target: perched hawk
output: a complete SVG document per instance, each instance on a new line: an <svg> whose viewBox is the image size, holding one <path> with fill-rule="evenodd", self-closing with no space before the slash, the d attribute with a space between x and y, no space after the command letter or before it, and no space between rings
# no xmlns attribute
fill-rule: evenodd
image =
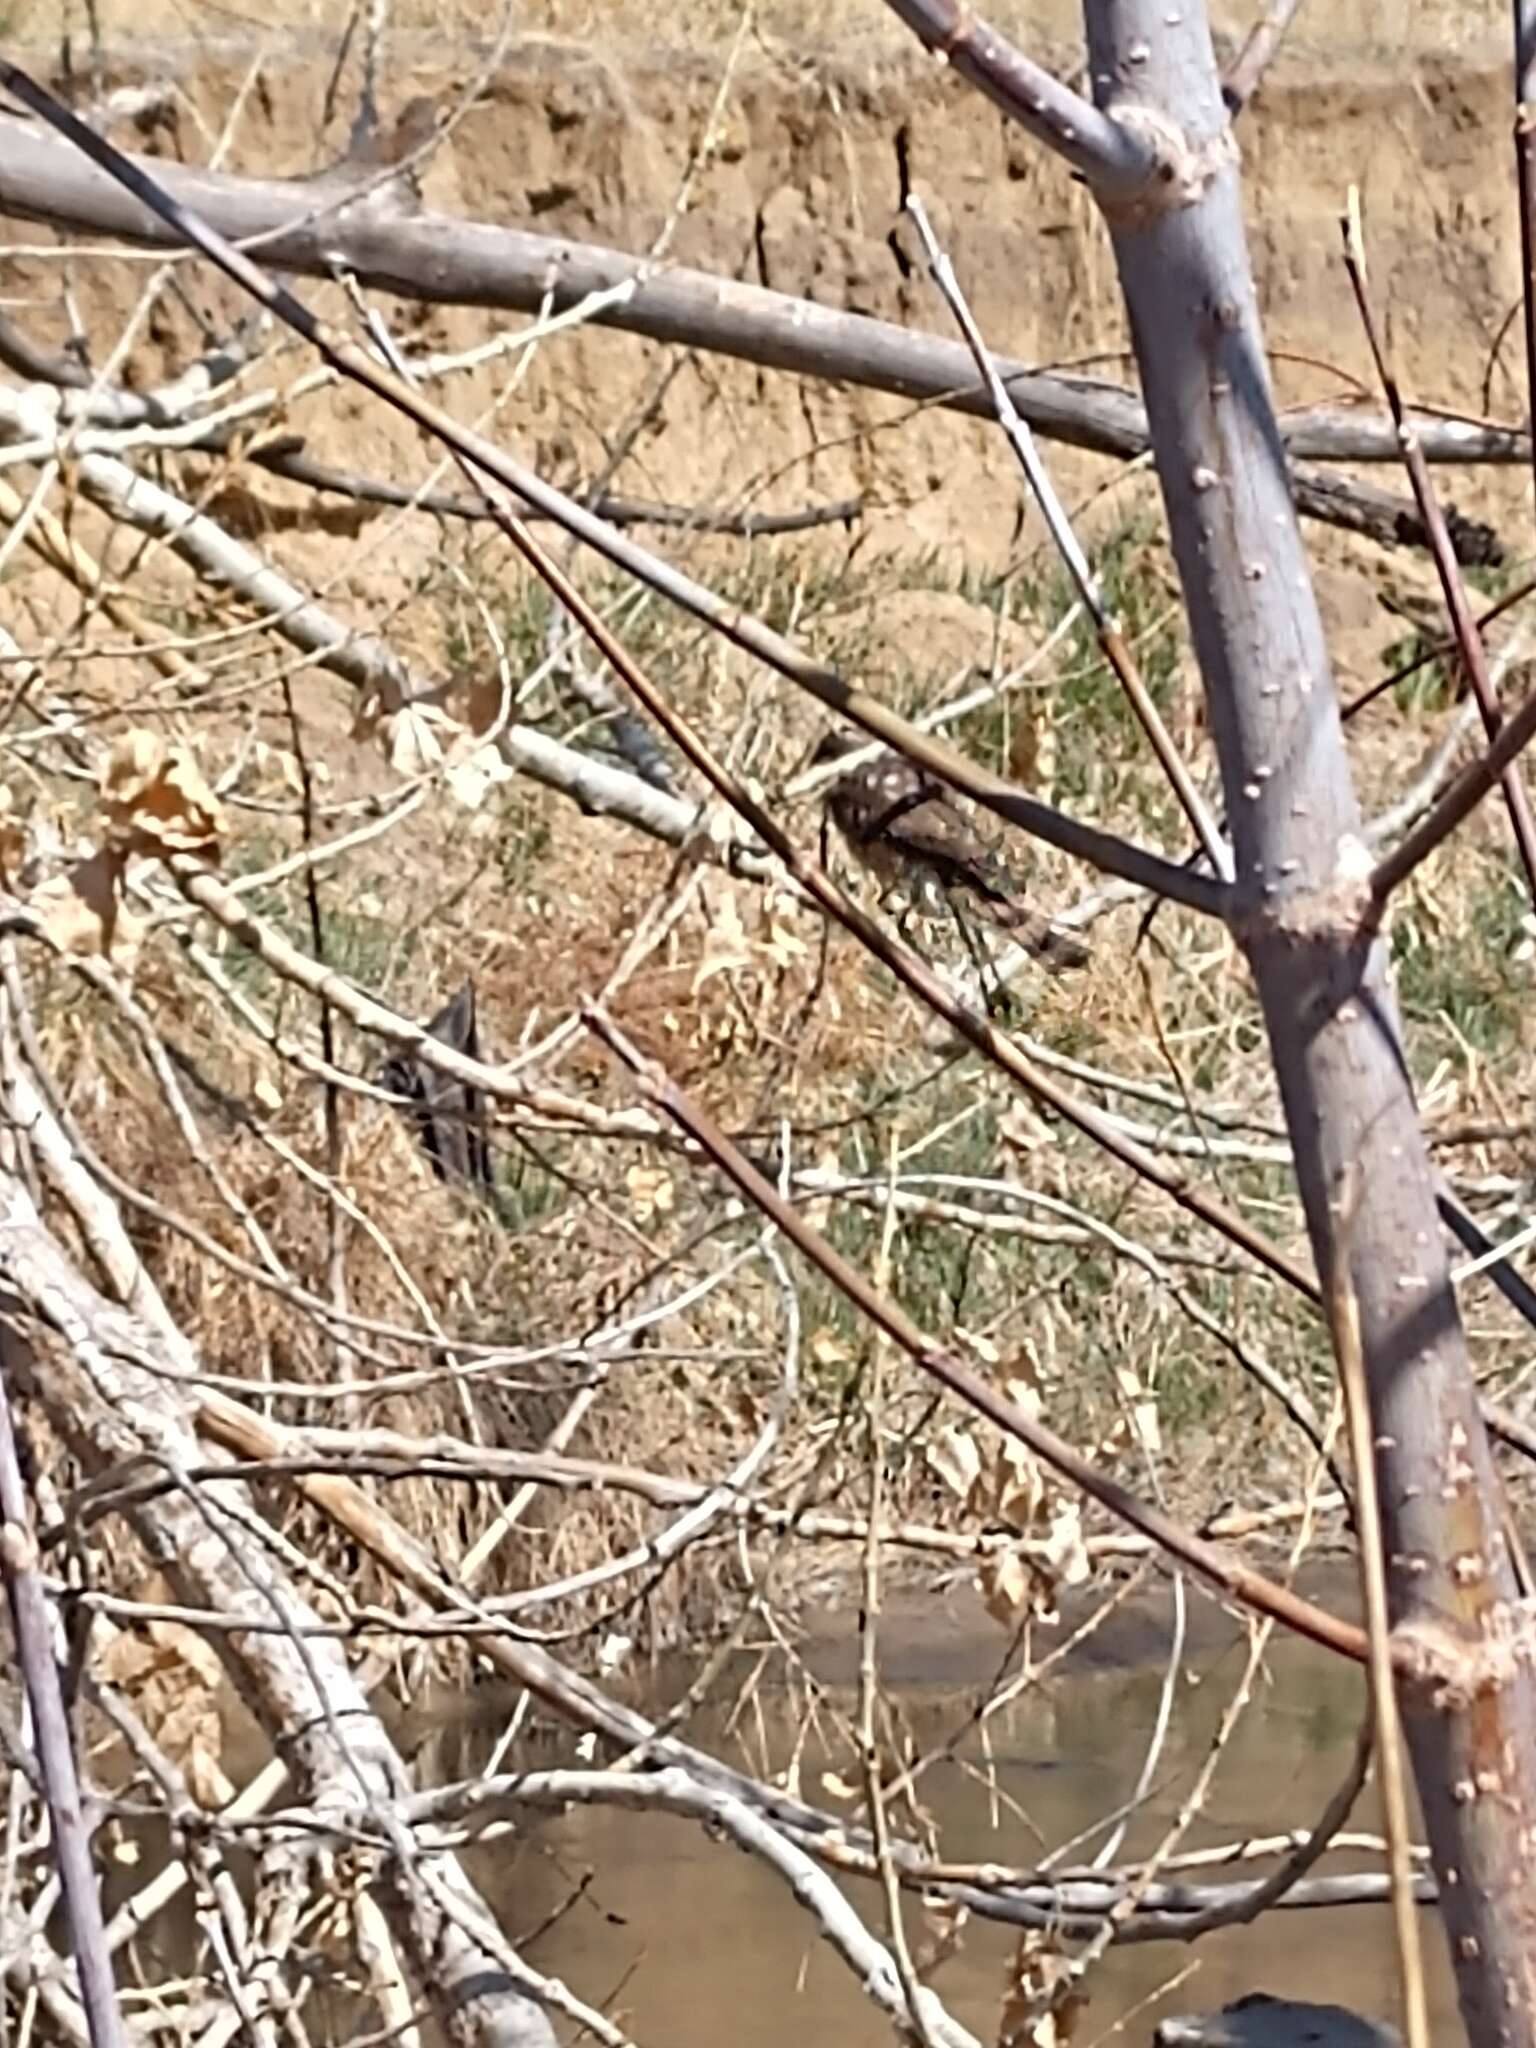
<svg viewBox="0 0 1536 2048"><path fill-rule="evenodd" d="M988 921L1012 934L1025 949L1055 971L1085 965L1089 955L1082 941L1023 902L1017 880L978 835L944 784L902 755L887 750L834 782L826 799L829 812L852 851L889 891L899 890L915 908L930 910L963 895ZM814 758L819 763L836 760L863 743L847 733L833 732L822 741Z"/></svg>

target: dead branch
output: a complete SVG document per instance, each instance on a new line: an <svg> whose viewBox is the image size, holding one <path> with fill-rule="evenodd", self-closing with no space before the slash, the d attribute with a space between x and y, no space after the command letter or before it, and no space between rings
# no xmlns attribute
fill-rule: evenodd
<svg viewBox="0 0 1536 2048"><path fill-rule="evenodd" d="M51 1823L53 1850L59 1867L81 2003L93 2048L122 2048L124 2037L119 2018L96 1877L55 1652L53 1627L38 1577L36 1539L18 1459L8 1383L16 1372L21 1345L12 1328L0 1331L0 1576L4 1577L19 1662L31 1711L33 1736Z"/></svg>
<svg viewBox="0 0 1536 2048"><path fill-rule="evenodd" d="M592 319L662 342L703 349L812 378L852 384L980 415L990 410L963 345L737 282L724 291L718 278L676 267L654 269L622 252L433 214L344 205L345 194L322 211L290 184L239 179L154 161L153 173L181 204L205 217L226 240L258 242L271 266L292 274L329 277L337 261L364 286L406 298L536 312L549 303L559 310L600 294L608 300ZM173 248L180 240L61 142L23 121L0 115L0 211L62 227ZM1132 394L1094 380L1041 374L1006 359L999 366L1020 414L1043 436L1124 460L1148 447L1144 410ZM1313 516L1370 533L1387 545L1424 540L1409 502L1307 471L1295 477L1298 504ZM1389 425L1328 411L1286 423L1287 444L1296 460L1397 462L1398 450ZM1526 460L1526 436L1453 422L1425 423L1425 450L1435 461ZM1469 531L1470 559L1487 559L1488 539Z"/></svg>
<svg viewBox="0 0 1536 2048"><path fill-rule="evenodd" d="M14 1314L60 1343L36 1352L35 1384L56 1424L93 1467L147 1457L175 1475L197 1461L196 1445L167 1390L166 1373L184 1378L197 1369L189 1350L172 1358L167 1339L113 1307L70 1265L44 1226L20 1181L7 1174L0 1181L0 1247ZM405 1781L403 1766L355 1680L340 1644L262 1633L240 1640L221 1635L219 1645L233 1678L283 1750L316 1810L347 1826L351 1815L386 1818ZM481 1940L465 1928L493 1924L455 1861L435 1858L414 1870L399 1859L398 1849L384 1866L386 1903L394 1933L450 2038L465 2043L500 2042L504 2048L553 2048L549 2021L521 1984L493 1965ZM133 1514L145 1540L189 1600L263 1621L275 1615L302 1626L312 1615L269 1558L255 1574L230 1529L188 1481L173 1496L138 1504ZM81 1175L76 1192L108 1238L118 1234L114 1219ZM136 1362L146 1349L160 1353L155 1372Z"/></svg>

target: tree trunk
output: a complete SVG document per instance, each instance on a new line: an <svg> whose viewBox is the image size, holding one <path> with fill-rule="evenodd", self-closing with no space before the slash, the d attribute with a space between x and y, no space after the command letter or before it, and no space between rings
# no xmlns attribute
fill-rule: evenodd
<svg viewBox="0 0 1536 2048"><path fill-rule="evenodd" d="M1502 1532L1500 1484L1481 1420L1400 1035L1384 940L1373 929L1363 880L1369 867L1324 636L1287 482L1245 242L1237 158L1214 64L1204 0L1086 0L1091 78L1098 107L1158 137L1166 174L1139 202L1105 206L1143 380L1155 455L1217 747L1234 843L1239 904L1234 926L1256 976L1320 1273L1333 1273L1337 1256L1356 1297L1373 1410L1395 1641L1410 1648L1422 1675L1398 1686L1468 2032L1477 2046L1536 2039L1536 1894L1531 1863L1536 1800L1536 1699L1528 1661L1516 1653L1517 1588Z"/></svg>

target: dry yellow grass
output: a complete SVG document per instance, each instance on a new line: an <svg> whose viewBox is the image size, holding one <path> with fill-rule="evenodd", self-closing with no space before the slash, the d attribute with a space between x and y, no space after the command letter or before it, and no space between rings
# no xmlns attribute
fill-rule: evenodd
<svg viewBox="0 0 1536 2048"><path fill-rule="evenodd" d="M1242 1477L1254 1492L1294 1485L1300 1456L1231 1359L1234 1342L1320 1390L1321 1333L1268 1283L1218 1262L1220 1249L1097 1155L1019 1111L993 1076L949 1057L852 948L802 919L774 957L776 906L709 873L673 933L618 998L621 1020L724 1120L766 1145L788 1115L800 1163L877 1175L894 1140L964 1210L911 1217L897 1238L897 1288L936 1335L1041 1380L1050 1417L1143 1475L1124 1429L1126 1360L1160 1401L1178 1499L1198 1515ZM638 494L716 504L753 489L774 506L859 492L868 510L860 531L776 546L666 539L664 547L904 706L921 706L1038 647L1062 610L1005 452L984 428L711 363L680 374L617 481ZM1079 193L1008 143L995 117L924 66L860 69L860 51L906 49L874 5L851 27L830 10L765 7L737 121L677 242L684 259L734 270L749 247L783 289L849 294L886 316L935 324L937 311L886 252L896 120L908 120L921 173L942 193L987 332L1040 359L1103 363L1123 339L1106 253ZM1383 288L1403 279L1398 347L1424 395L1469 400L1513 283L1510 239L1441 225L1487 190L1502 139L1496 82L1455 74L1438 102L1360 88L1352 71L1336 87L1298 88L1248 129L1261 274L1288 397L1332 394L1360 351L1339 329L1322 245L1344 181L1364 166ZM391 837L328 868L320 890L329 959L415 1016L475 973L488 1044L505 1053L602 985L636 920L677 880L673 854L518 785L471 819L440 791ZM436 1186L387 1109L349 1111L342 1175L437 1314L461 1336L525 1342L587 1329L640 1286L656 1257L699 1262L747 1236L712 1175L663 1153L528 1130L500 1133L506 1230ZM526 26L559 41L637 52L616 93L554 48L516 55L428 180L434 204L645 247L672 200L719 83L721 42L690 67L648 41L647 17L622 7L531 11ZM1161 1094L1155 1107L1096 1088L1130 1115L1265 1142L1276 1112L1248 984L1233 949L1166 913L1139 948L1134 911L1100 924L1090 973L1040 990L1027 1028L1057 1053ZM336 514L246 468L237 480L242 531L354 621L381 629L461 700L493 667L493 623L520 679L543 653L543 618L500 542L423 518ZM1519 1122L1529 1113L1510 900L1495 819L1427 876L1404 924L1405 990L1434 1115ZM625 1365L578 1446L703 1476L721 1468L760 1414L780 1328L773 1294L754 1282ZM184 135L195 155L229 109L252 38L271 31L270 62L233 143L237 163L291 172L315 162L322 71L309 54L342 26L339 8L255 15L191 8L132 14L141 61L154 34L219 44L182 82L205 127ZM1178 850L1178 826L1090 647L1074 636L1024 697L1055 737L1055 790L1076 810ZM500 417L505 437L554 474L589 473L656 386L656 353L589 331L545 350ZM313 1319L149 1225L143 1242L177 1309L220 1371L322 1386L351 1367ZM771 791L801 762L818 724L802 701L651 608L630 637L706 733ZM96 1013L69 1006L47 1041L90 1105L118 1170L238 1245L133 1054ZM1136 646L1201 772L1211 767L1169 565L1149 525L1150 491L1078 459L1057 465L1072 494L1105 488L1085 530L1111 561ZM291 744L279 698L246 648L212 691L149 699L139 664L115 652L77 669L105 726L163 716L192 732L212 773ZM254 1047L161 937L140 983L165 1031L235 1095L266 1084L273 1134L323 1159L318 1092ZM198 1097L211 1151L305 1285L327 1291L327 1205L247 1129L223 1124ZM868 1343L837 1299L806 1290L808 1413L833 1431L820 1491L856 1506L867 1443L849 1406ZM629 1505L558 1503L502 1554L494 1583L511 1587L625 1545L648 1520ZM1356 543L1318 542L1341 679L1369 681L1397 627L1378 608L1379 557ZM476 1407L450 1390L355 1409L371 1419L541 1439L570 1377L540 1372ZM325 393L291 417L319 456L416 482L426 463L416 439L344 393ZM376 744L354 738L343 691L308 678L299 695L307 749L329 769L328 803L360 802L391 786ZM414 1481L391 1497L451 1563L495 1513L494 1496ZM1363 781L1384 800L1439 727L1434 706L1373 715L1358 744ZM1234 1155L1196 1169L1294 1245L1300 1229L1282 1169ZM1104 1228L1088 1241L1004 1235L982 1213L1007 1180ZM388 91L473 69L442 12L429 47L401 7ZM144 266L78 265L75 304L104 347L133 303ZM347 1271L353 1302L384 1321L417 1314L397 1270L354 1228ZM135 592L176 632L210 625L217 611L158 555L135 568ZM1336 32L1443 54L1447 9L1335 15ZM294 806L241 813L232 865L257 868L299 843ZM19 628L41 640L73 600L25 564L6 586ZM168 306L134 360L142 382L167 372L196 344L190 323ZM949 1511L917 1445L905 1442L893 1497L916 1513ZM609 1063L582 1047L557 1072L587 1099L629 1105ZM961 728L967 746L1005 766L1023 711L989 710ZM844 1250L871 1256L879 1213L853 1198L828 1215ZM1085 885L1064 860L1026 855L1034 890L1058 906ZM262 912L307 946L307 904L294 881L263 895ZM310 1036L313 1012L230 952L261 1001ZM698 970L734 917L756 955L700 983ZM55 268L16 266L39 324L60 319ZM481 314L430 314L419 332L439 347L483 338ZM1508 1322L1489 1310L1480 1337L1496 1375L1515 1354ZM827 93L781 61L797 38L817 41ZM591 737L566 698L546 690L528 715ZM927 1414L922 1387L903 1380L891 1406L898 1433ZM500 394L495 372L453 387L466 418ZM1518 1144L1463 1154L1482 1175L1520 1167ZM1108 1230L1166 1253L1161 1274L1128 1260ZM1190 1320L1178 1290L1195 1295L1232 1342ZM253 774L236 792L267 804L283 791ZM379 1049L343 1038L345 1057L370 1073ZM45 801L77 816L78 787L56 783ZM804 1437L786 1459L797 1480L813 1463ZM1029 227L993 216L999 189ZM1411 169L1438 150L1434 189ZM393 1371L422 1354L381 1347ZM587 588L617 597L585 561Z"/></svg>
<svg viewBox="0 0 1536 2048"><path fill-rule="evenodd" d="M1507 9L1496 0L1333 0L1304 8L1292 31L1293 53L1320 57L1365 51L1396 56L1407 50L1436 55L1481 53L1507 41ZM247 42L296 35L338 38L353 10L350 0L281 0L235 5L226 0L102 0L63 0L64 25L84 39L93 14L108 41L146 37ZM634 0L534 0L517 8L519 35L547 34L600 48L621 44L652 52L665 43L704 48L733 36L742 10L730 0L701 0L687 9L685 34L680 19L659 35L655 11ZM851 8L832 0L759 0L753 16L762 36L789 44L904 47L907 35L876 0ZM488 36L496 12L471 0L398 0L389 15L395 31L464 40L465 49ZM1081 24L1080 0L998 0L986 13L998 27L1037 47L1077 41ZM57 40L60 0L10 0L10 34L48 44ZM1219 35L1242 36L1258 10L1247 0L1213 0L1211 19Z"/></svg>

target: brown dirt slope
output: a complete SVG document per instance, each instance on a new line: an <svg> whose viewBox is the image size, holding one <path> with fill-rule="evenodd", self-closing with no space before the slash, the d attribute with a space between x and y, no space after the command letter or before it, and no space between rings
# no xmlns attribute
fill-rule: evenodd
<svg viewBox="0 0 1536 2048"><path fill-rule="evenodd" d="M932 207L989 337L1035 362L1094 365L1120 376L1125 337L1105 239L1084 192L974 94L918 54L878 5L847 11L794 3L764 7L740 56L715 149L670 246L674 258L941 331L947 318L926 279L900 263L888 240L899 199L898 146ZM1302 16L1285 63L1242 129L1255 261L1285 395L1298 400L1345 394L1370 371L1352 319L1343 319L1336 221L1349 183L1360 184L1375 281L1409 391L1422 399L1481 407L1491 351L1518 284L1501 14L1493 6L1444 3L1407 8L1338 5ZM622 0L598 8L551 4L526 11L484 98L443 147L426 176L432 204L643 251L666 223L730 62L731 8L693 9L690 39L659 45L651 17ZM735 365L699 362L674 381L625 473L629 488L708 500L751 489L768 505L861 491L875 510L872 539L902 548L956 544L983 561L1009 545L1018 503L1012 470L996 436L941 416L909 421L896 402L807 386ZM331 0L240 15L194 0L101 5L109 78L174 76L181 96L155 147L205 158L254 62L260 67L228 140L231 166L300 174L340 150L355 101L357 62L349 62L322 134L332 52L345 11ZM510 440L550 471L594 458L601 434L647 386L658 353L642 342L587 330L545 350L502 418ZM423 34L406 6L387 50L383 98L394 107L419 90L449 99L485 59L484 19L456 31L451 7ZM316 450L394 469L414 469L420 454L391 420L334 394L303 419ZM56 58L54 0L12 0L12 32L40 64ZM403 315L446 343L480 334L487 315ZM1067 35L1073 8L1027 9L1035 48ZM125 310L123 271L100 266L92 315ZM1518 404L1509 343L1490 387L1495 411ZM1247 7L1215 10L1227 36L1247 21ZM470 380L458 387L465 407L493 389ZM1095 473L1087 461L1068 461L1068 479Z"/></svg>

